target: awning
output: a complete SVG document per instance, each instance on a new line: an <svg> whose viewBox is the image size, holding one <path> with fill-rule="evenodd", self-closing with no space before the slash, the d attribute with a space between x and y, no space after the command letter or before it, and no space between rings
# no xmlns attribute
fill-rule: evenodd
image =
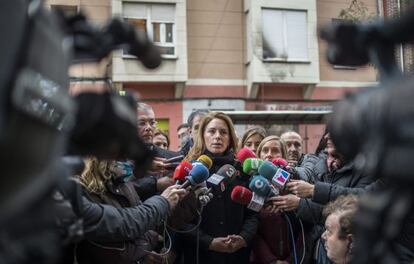
<svg viewBox="0 0 414 264"><path fill-rule="evenodd" d="M274 124L324 124L326 116L333 112L328 110L313 111L315 110L303 110L299 111L222 111L230 116L235 124L262 124L264 125L269 124L273 125Z"/></svg>

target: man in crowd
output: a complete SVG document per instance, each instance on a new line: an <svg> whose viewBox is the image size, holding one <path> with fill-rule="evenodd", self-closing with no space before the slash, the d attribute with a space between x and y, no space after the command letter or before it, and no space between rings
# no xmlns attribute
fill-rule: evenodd
<svg viewBox="0 0 414 264"><path fill-rule="evenodd" d="M183 147L189 139L190 138L189 125L186 123L182 123L184 124L179 125L177 129L177 133L180 144L179 149L183 148Z"/></svg>
<svg viewBox="0 0 414 264"><path fill-rule="evenodd" d="M300 166L303 159L302 145L303 143L302 137L296 132L292 131L288 131L281 134L281 139L286 143L288 160L289 165L294 166Z"/></svg>
<svg viewBox="0 0 414 264"><path fill-rule="evenodd" d="M190 140L187 141L185 145L181 148L180 153L185 156L186 156L190 149L193 145L194 139L198 130L201 119L206 115L209 111L205 109L200 109L198 110L194 110L189 116L187 121L188 127L189 125Z"/></svg>

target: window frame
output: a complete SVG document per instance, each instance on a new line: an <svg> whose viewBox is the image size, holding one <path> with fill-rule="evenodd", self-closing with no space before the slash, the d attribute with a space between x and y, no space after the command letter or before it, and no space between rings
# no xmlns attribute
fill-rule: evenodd
<svg viewBox="0 0 414 264"><path fill-rule="evenodd" d="M144 4L146 7L146 18L139 17L129 16L124 15L122 16L124 20L135 19L145 19L146 23L146 31L148 36L155 46L163 48L164 47L168 48L173 47L174 49L174 54L161 54L163 59L178 59L177 53L176 28L176 22L174 21L152 20L151 7L153 3L141 2L127 2L130 3ZM166 33L166 28L165 24L173 24L172 31L172 43L166 42L157 42L153 41L154 37L153 23L160 23L160 40L165 40L165 35L161 34L162 32ZM123 58L135 58L135 56L128 54L123 51ZM174 15L175 17L176 8L175 4L165 4L166 5L174 5ZM158 4L163 4L165 3L155 3Z"/></svg>
<svg viewBox="0 0 414 264"><path fill-rule="evenodd" d="M264 50L263 43L262 44L262 61L265 62L272 62L295 63L300 63L307 64L311 63L309 56L309 48L308 25L308 19L307 21L308 15L308 10L285 9L279 8L263 7L261 8L262 24L262 41L264 37L263 24L263 11L266 10L276 11L289 12L302 12L305 14L306 18L305 26L306 28L306 58L302 59L298 58L293 58L285 57L287 58L280 57L268 58L264 58L263 54ZM286 16L283 16L283 22L282 29L283 41L285 48L289 45L287 37L287 29L288 31L286 20Z"/></svg>

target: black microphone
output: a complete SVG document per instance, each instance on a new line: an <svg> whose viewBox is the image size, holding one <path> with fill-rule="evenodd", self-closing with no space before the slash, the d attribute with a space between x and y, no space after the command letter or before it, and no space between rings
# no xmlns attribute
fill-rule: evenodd
<svg viewBox="0 0 414 264"><path fill-rule="evenodd" d="M225 186L234 179L237 174L237 170L232 165L226 164L225 164L215 173L210 176L206 181L210 183L217 186L221 186L222 187L222 191L224 191Z"/></svg>

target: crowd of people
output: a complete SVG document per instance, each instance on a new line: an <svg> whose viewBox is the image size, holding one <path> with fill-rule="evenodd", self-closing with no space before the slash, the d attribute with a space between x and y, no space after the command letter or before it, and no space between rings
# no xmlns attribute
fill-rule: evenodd
<svg viewBox="0 0 414 264"><path fill-rule="evenodd" d="M180 149L176 151L169 150L169 138L162 130L158 129L154 110L146 103L137 103L137 120L138 135L143 139L154 155L151 166L144 175L138 175L134 170L134 164L128 160L101 160L91 156L86 159L84 171L78 176L86 198L91 202L107 204L117 208L127 208L142 205L155 197L169 206L168 217L145 227L140 237L117 242L86 239L77 245L74 253L78 263L216 263L286 264L291 263L348 263L352 260L353 236L352 221L358 207L358 196L367 192L380 191L384 183L373 175L365 175L355 169L353 161L347 160L337 150L327 130L323 136L315 153L303 153L301 134L290 130L278 135L268 135L263 127L248 128L242 136L237 136L231 118L223 113L198 110L191 113L186 124L177 127L177 135L180 141ZM276 159L283 159L287 163L284 168L290 172L291 176L285 187L276 195L269 195L261 210L256 211L232 200L232 191L235 186L249 187L252 176L243 169L243 164L236 156L240 149L247 149L263 162L272 162ZM203 154L213 161L208 168L209 175L218 175L223 166L231 165L237 172L237 176L225 184L214 184L209 181L184 189L177 185L173 176L178 164L169 160L180 155L182 160L195 164ZM208 190L208 202L201 205L197 189ZM413 245L400 245L410 252Z"/></svg>

